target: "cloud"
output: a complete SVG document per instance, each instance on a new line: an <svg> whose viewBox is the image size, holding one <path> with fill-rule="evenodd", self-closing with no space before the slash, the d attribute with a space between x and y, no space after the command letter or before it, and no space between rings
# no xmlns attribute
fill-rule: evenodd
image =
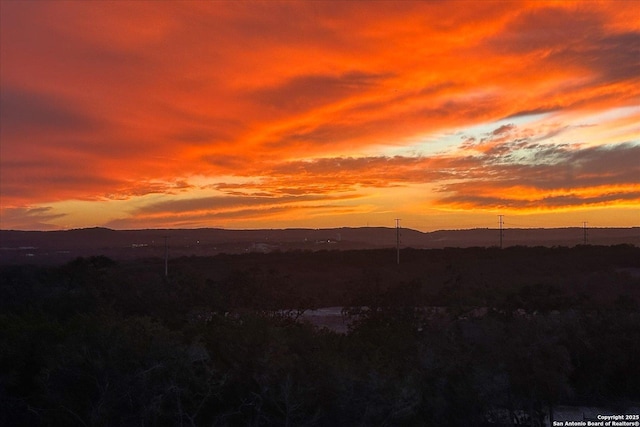
<svg viewBox="0 0 640 427"><path fill-rule="evenodd" d="M225 224L236 219L249 220L256 218L263 218L271 216L285 214L289 212L298 210L294 207L278 206L259 208L247 209L239 209L234 211L216 212L191 212L189 211L169 214L167 213L150 216L138 216L115 219L106 223L105 227L117 229L160 228L193 228L202 227L202 224L209 224L209 226L221 226L218 224Z"/></svg>
<svg viewBox="0 0 640 427"><path fill-rule="evenodd" d="M490 55L496 54L522 58L521 65L525 78L531 78L531 89L535 88L538 95L537 105L512 113L508 117L516 117L526 114L555 111L559 109L580 108L592 108L598 105L616 103L632 105L639 92L634 89L627 93L631 84L637 86L640 66L640 33L630 20L624 19L619 22L627 22L630 26L612 31L612 22L623 17L626 12L611 5L601 4L592 8L572 7L576 4L563 5L556 3L523 11L507 24L504 29L489 39ZM558 84L539 87L538 82L557 80ZM543 78L533 77L534 72ZM546 90L547 94L538 90Z"/></svg>
<svg viewBox="0 0 640 427"><path fill-rule="evenodd" d="M251 98L257 101L266 108L273 108L287 112L308 111L335 102L343 102L350 97L374 89L389 76L380 75L363 72L353 71L338 75L311 75L297 76L277 86L259 89L250 94Z"/></svg>
<svg viewBox="0 0 640 427"><path fill-rule="evenodd" d="M515 3L506 8L501 2L414 2L399 4L391 2L230 2L220 3L168 1L153 5L143 2L51 2L37 6L25 1L3 4L0 29L2 33L0 183L2 209L41 206L72 200L129 201L143 207L132 211L131 224L172 222L168 213L200 216L200 211L214 215L253 210L265 213L287 205L281 216L310 205L334 206L332 197L381 195L378 203L390 202L392 189L431 189L425 199L439 199L439 206L468 199L470 208L483 208L472 192L482 183L489 206L493 199L519 200L521 188L530 188L548 206L572 205L571 191L595 203L633 203L631 177L638 169L628 160L637 154L637 112L619 119L621 109L635 106L640 95L640 33L636 22L627 18L636 11L632 2L551 2ZM438 135L463 135L460 145ZM149 194L165 202L149 205ZM606 199L607 191L620 195L620 199ZM495 196L493 190L514 193ZM563 189L563 195L544 193ZM213 198L201 197L207 189Z"/></svg>
<svg viewBox="0 0 640 427"><path fill-rule="evenodd" d="M496 129L492 132L492 135L499 135L510 131L511 130L512 130L516 127L512 124L505 124Z"/></svg>
<svg viewBox="0 0 640 427"><path fill-rule="evenodd" d="M205 224L211 225L222 224L228 225L235 223L247 224L252 222L259 223L270 220L281 221L286 218L285 223L289 224L297 218L311 218L324 215L339 215L360 212L363 208L340 204L339 201L346 201L357 198L357 194L352 196L334 197L302 196L298 197L289 196L273 197L231 197L227 196L198 198L186 200L169 200L148 205L136 211L133 216L120 218L108 222L103 226L119 229L124 229L150 227L165 228L188 228L201 227Z"/></svg>
<svg viewBox="0 0 640 427"><path fill-rule="evenodd" d="M487 161L483 156L476 157L477 166L464 182L446 183L441 185L438 192L445 194L436 201L439 205L467 209L480 208L539 209L572 208L595 205L635 203L640 202L640 186L637 181L640 171L637 160L640 155L640 146L631 144L621 144L611 147L593 147L581 149L571 149L567 147L543 147L534 145L525 149L533 152L531 158L544 157L546 162L507 164Z"/></svg>
<svg viewBox="0 0 640 427"><path fill-rule="evenodd" d="M173 195L186 192L196 187L184 180L175 180L170 182L161 182L155 181L130 183L126 184L119 188L114 193L105 194L103 198L115 200L127 200L134 197L143 196L151 194L156 194Z"/></svg>
<svg viewBox="0 0 640 427"><path fill-rule="evenodd" d="M546 114L551 113L558 111L561 107L548 107L544 108L540 107L534 109L518 111L504 118L506 120L512 119L529 116L534 116Z"/></svg>
<svg viewBox="0 0 640 427"><path fill-rule="evenodd" d="M484 209L534 210L545 210L562 209L582 207L593 207L606 206L615 203L637 203L640 199L640 191L629 192L609 193L595 196L588 196L572 193L566 195L539 197L531 196L525 200L516 198L493 196L471 195L458 195L442 198L439 202L442 206L452 207L460 209L472 209L480 206Z"/></svg>
<svg viewBox="0 0 640 427"><path fill-rule="evenodd" d="M258 206L264 208L294 204L299 204L309 202L332 200L337 200L354 197L353 195L349 196L330 196L304 195L296 196L292 195L278 196L245 196L222 196L202 197L189 199L167 200L155 203L151 203L137 209L135 214L141 214L146 215L150 214L167 213L193 212L204 211L213 214L217 212L227 212L237 210L244 210L248 207Z"/></svg>
<svg viewBox="0 0 640 427"><path fill-rule="evenodd" d="M504 140L495 144L492 148L472 155L417 157L396 156L392 157L330 158L284 163L265 173L268 177L254 187L267 192L285 188L285 183L305 194L337 194L341 192L358 191L363 188L382 188L405 187L422 184L437 185L436 204L440 206L461 206L478 209L509 206L515 209L531 208L536 205L541 208L568 208L593 204L638 202L640 167L637 161L640 156L640 144L624 143L611 146L582 147L563 144L540 144L536 135L529 138ZM488 133L503 138L506 127L499 132ZM517 199L510 197L513 192L519 195ZM517 127L511 125L509 129L515 132ZM522 198L523 193L531 198Z"/></svg>
<svg viewBox="0 0 640 427"><path fill-rule="evenodd" d="M66 213L56 213L52 212L52 207L31 207L11 208L3 209L0 218L0 226L3 229L28 230L51 230L59 228L49 223L53 220L65 217Z"/></svg>
<svg viewBox="0 0 640 427"><path fill-rule="evenodd" d="M29 159L3 162L0 178L2 182L2 197L3 207L16 207L38 201L45 201L49 202L68 199L89 200L97 200L104 196L106 191L119 187L123 184L121 180L96 173L91 164L83 164L73 157L65 159L63 155L59 155L46 160L36 159L30 162Z"/></svg>
<svg viewBox="0 0 640 427"><path fill-rule="evenodd" d="M610 35L603 35L582 46L573 49L569 47L563 50L559 50L550 57L552 61L569 66L577 64L584 66L598 73L598 83L605 84L623 81L637 81L640 67L640 31L634 31Z"/></svg>
<svg viewBox="0 0 640 427"><path fill-rule="evenodd" d="M2 138L14 138L18 135L23 135L27 133L31 135L40 135L48 133L62 131L66 133L96 131L100 130L104 125L101 121L67 104L64 99L42 93L32 92L3 84L0 94L0 108L2 112Z"/></svg>
<svg viewBox="0 0 640 427"><path fill-rule="evenodd" d="M538 53L539 67L550 66L554 67L579 68L596 72L598 82L602 84L628 80L637 80L640 63L640 32L636 30L624 31L611 34L608 25L606 11L597 11L597 9L567 8L551 5L551 7L539 8L524 12L507 25L506 29L493 38L491 44L499 51L515 54Z"/></svg>

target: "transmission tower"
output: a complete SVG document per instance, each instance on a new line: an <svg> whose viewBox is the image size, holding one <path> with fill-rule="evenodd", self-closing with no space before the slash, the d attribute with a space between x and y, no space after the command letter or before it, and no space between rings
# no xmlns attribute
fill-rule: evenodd
<svg viewBox="0 0 640 427"><path fill-rule="evenodd" d="M499 242L500 242L499 246L502 250L503 246L503 226L504 222L503 221L503 216L505 215L498 215L499 219Z"/></svg>
<svg viewBox="0 0 640 427"><path fill-rule="evenodd" d="M589 224L585 221L583 221L583 244L586 245L587 245L588 240L587 238L588 234L587 230L587 224Z"/></svg>
<svg viewBox="0 0 640 427"><path fill-rule="evenodd" d="M165 235L164 237L165 245L165 277L168 277L168 236Z"/></svg>
<svg viewBox="0 0 640 427"><path fill-rule="evenodd" d="M397 258L397 263L399 266L400 262L400 220L401 219L397 218L395 219L396 225L396 240Z"/></svg>

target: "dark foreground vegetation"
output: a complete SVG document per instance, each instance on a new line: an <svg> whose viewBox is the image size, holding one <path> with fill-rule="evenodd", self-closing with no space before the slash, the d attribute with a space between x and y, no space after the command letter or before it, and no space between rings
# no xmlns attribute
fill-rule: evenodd
<svg viewBox="0 0 640 427"><path fill-rule="evenodd" d="M403 250L399 267L393 250L293 252L170 259L168 278L161 259L116 262L106 257L79 258L62 266L5 266L0 268L0 425L59 426L299 426L406 425L411 426L540 425L556 405L604 406L618 412L640 403L640 277L640 248L627 245L605 247L543 248ZM340 305L352 323L346 335L299 321L302 310Z"/></svg>

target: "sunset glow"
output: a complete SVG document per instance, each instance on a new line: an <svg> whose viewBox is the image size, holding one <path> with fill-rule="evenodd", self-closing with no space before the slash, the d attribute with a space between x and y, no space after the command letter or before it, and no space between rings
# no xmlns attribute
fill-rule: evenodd
<svg viewBox="0 0 640 427"><path fill-rule="evenodd" d="M640 226L640 2L551 2L462 1L440 2L238 2L2 1L1 7L0 68L0 229L42 230L102 226L118 229L222 227L251 228L394 226L393 218L402 218L402 226L423 230L497 226L497 214L504 215L506 226L533 227L580 226Z"/></svg>

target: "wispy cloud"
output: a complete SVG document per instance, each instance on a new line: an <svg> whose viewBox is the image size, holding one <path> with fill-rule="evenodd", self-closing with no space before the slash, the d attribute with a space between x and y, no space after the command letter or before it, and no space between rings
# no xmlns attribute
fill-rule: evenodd
<svg viewBox="0 0 640 427"><path fill-rule="evenodd" d="M1 80L0 188L2 228L21 227L31 208L48 207L50 213L34 223L43 228L81 217L83 212L68 212L71 200L127 204L126 213L113 214L113 226L204 226L222 219L263 218L266 226L276 218L302 216L313 225L317 215L335 212L334 222L354 211L389 211L399 188L414 190L399 206L414 206L415 193L428 192L421 207L449 209L579 209L583 206L639 206L637 191L640 99L640 31L634 2L515 2L471 1L462 6L454 2L164 2L159 3L131 2L6 2L0 17ZM170 215L185 219L174 223Z"/></svg>
<svg viewBox="0 0 640 427"><path fill-rule="evenodd" d="M58 228L51 224L51 221L65 217L66 213L54 213L51 207L36 207L32 208L26 207L22 207L18 208L7 208L3 209L1 218L3 223L12 225L8 228L19 230L48 230Z"/></svg>

